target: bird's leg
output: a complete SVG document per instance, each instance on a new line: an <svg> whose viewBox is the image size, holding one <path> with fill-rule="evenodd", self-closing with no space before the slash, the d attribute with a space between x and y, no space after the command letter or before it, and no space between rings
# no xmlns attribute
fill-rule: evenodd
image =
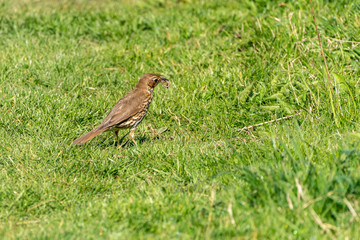
<svg viewBox="0 0 360 240"><path fill-rule="evenodd" d="M152 128L151 124L148 124L148 126L150 129L152 133L153 138L157 137L155 136L158 135L158 133L156 129Z"/></svg>
<svg viewBox="0 0 360 240"><path fill-rule="evenodd" d="M137 144L134 138L135 129L131 129L130 132L130 137L132 141L133 141L136 146Z"/></svg>
<svg viewBox="0 0 360 240"><path fill-rule="evenodd" d="M114 132L117 142L118 148L120 146L119 142L119 138L118 135L119 131L117 130L114 131Z"/></svg>

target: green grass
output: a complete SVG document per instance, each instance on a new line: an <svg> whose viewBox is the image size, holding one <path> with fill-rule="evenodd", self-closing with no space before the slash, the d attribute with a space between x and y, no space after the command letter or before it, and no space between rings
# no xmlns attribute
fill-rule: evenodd
<svg viewBox="0 0 360 240"><path fill-rule="evenodd" d="M16 1L0 1L0 239L295 239L358 239L360 223L360 150L359 98L360 48L360 4L355 1L335 1L315 0L314 5L319 28L330 71L337 86L329 89L308 1L271 1L263 0L225 1L221 0L89 1L82 0L54 1ZM148 72L160 73L172 81L169 90L158 86L148 114L136 132L137 147L130 143L118 150L112 133L104 133L82 146L70 146L72 141L99 124L117 100L134 87L140 76ZM301 110L301 115L288 120L261 126L251 131L238 131L243 127L294 114ZM164 129L168 130L160 134L153 133L151 129Z"/></svg>

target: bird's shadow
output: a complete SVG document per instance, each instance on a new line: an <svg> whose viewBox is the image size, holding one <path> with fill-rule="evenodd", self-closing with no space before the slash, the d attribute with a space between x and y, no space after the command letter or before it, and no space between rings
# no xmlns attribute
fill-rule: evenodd
<svg viewBox="0 0 360 240"><path fill-rule="evenodd" d="M106 138L97 145L99 146L108 146L106 147L114 146L118 148L131 148L135 146L136 147L135 143L129 138L129 133L125 133L121 138L120 137L118 142L115 138L114 141L109 141L108 138ZM153 138L146 136L145 134L138 137L135 137L135 141L136 141L138 145L151 140ZM155 137L154 140L158 138L156 137Z"/></svg>

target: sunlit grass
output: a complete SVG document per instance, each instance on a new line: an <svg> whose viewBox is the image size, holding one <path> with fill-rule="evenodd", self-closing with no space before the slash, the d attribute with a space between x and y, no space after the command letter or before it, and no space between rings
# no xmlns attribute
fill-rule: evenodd
<svg viewBox="0 0 360 240"><path fill-rule="evenodd" d="M332 115L329 91L308 1L278 2L261 0L257 1L85 1L3 1L0 5L0 238L55 239L200 239L204 238L285 239L359 239L360 151L359 111L360 5L346 1L314 1L318 24L330 70L336 84L331 94L336 115ZM118 150L112 133L104 133L82 146L70 146L71 142L100 123L117 100L134 87L140 76L148 72L160 73L172 81L169 90L158 86L148 114L136 131L137 147L129 143ZM302 114L288 120L264 125L248 131L238 131L243 127L298 113Z"/></svg>

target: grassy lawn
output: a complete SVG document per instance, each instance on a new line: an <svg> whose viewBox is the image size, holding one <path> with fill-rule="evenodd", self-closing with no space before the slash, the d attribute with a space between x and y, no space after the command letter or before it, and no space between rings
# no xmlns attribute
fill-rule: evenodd
<svg viewBox="0 0 360 240"><path fill-rule="evenodd" d="M66 0L58 1L2 0L0 7L0 239L311 239L360 239L360 233L360 97L360 4L355 1L336 1L314 0L314 8L333 85L328 82L308 1L228 0L143 0L104 1ZM105 132L82 146L70 146L71 142L100 123L118 99L134 87L140 76L149 72L158 73L172 81L169 89L158 86L147 116L137 129L135 137L139 146L129 143L118 149L113 135ZM289 119L241 131L244 127L296 114L301 114Z"/></svg>

